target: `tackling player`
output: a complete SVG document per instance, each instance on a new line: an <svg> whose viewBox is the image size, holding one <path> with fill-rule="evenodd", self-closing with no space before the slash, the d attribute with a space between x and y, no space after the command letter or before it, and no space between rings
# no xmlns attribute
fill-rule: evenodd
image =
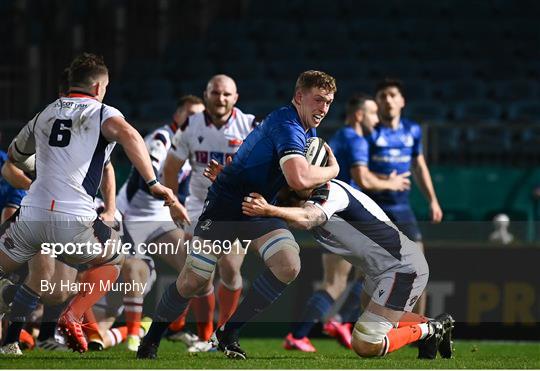
<svg viewBox="0 0 540 371"><path fill-rule="evenodd" d="M294 189L300 190L324 183L338 174L340 168L329 150L329 167L310 166L303 154L307 139L315 135L315 129L325 117L334 98L336 87L334 78L321 71L307 71L300 74L296 83L292 104L273 111L246 139L235 156L231 165L226 167L209 189L203 212L195 229L192 249L184 267L176 282L167 289L156 309L154 321L137 354L138 358L155 358L161 337L167 326L187 306L190 297L199 294L211 278L217 261L225 252L219 249L195 249L197 241L200 245L232 243L238 238L246 245L257 249L267 267L254 282L244 299L227 323L216 332L217 347L229 357L246 359L246 353L239 347L238 339L241 328L254 317L273 303L296 277L300 268L299 247L284 221L276 218L254 218L243 216L241 207L242 199L253 189L273 201L282 187L287 184Z"/></svg>
<svg viewBox="0 0 540 371"><path fill-rule="evenodd" d="M390 220L380 207L367 196L349 185L338 180L333 180L312 192L301 192L310 197L302 207L281 207L268 204L262 195L251 192L242 205L244 214L254 217L282 218L295 227L302 229L312 229L315 237L319 244L332 253L342 256L355 266L360 268L365 275L365 282L362 297L363 312L353 328L352 347L358 355L364 357L383 356L413 342L420 341L418 358L435 359L438 350L443 358L452 358L452 346L451 335L454 324L452 317L446 313L432 320L410 312L427 285L429 273L428 266L424 256L415 243L406 237Z"/></svg>

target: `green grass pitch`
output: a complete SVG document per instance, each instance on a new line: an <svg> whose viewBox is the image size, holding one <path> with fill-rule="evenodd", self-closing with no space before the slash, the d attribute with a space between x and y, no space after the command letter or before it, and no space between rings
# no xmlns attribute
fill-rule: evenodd
<svg viewBox="0 0 540 371"><path fill-rule="evenodd" d="M35 351L25 352L23 357L12 357L0 356L0 369L34 369L38 368L57 369L67 368L100 369L130 368L137 369L176 369L218 369L222 368L257 369L409 369L421 368L432 369L444 369L448 368L459 369L484 368L491 369L521 369L540 368L540 343L520 342L456 341L455 359L416 360L417 348L407 347L384 358L361 359L351 352L341 347L332 339L314 339L313 343L319 352L312 354L283 350L281 346L282 339L253 339L245 338L242 344L249 357L246 361L230 360L218 352L189 355L182 344L169 342L164 340L159 350L159 359L151 361L135 360L135 354L126 350L124 345L101 352L88 353L81 355L68 352L57 352Z"/></svg>

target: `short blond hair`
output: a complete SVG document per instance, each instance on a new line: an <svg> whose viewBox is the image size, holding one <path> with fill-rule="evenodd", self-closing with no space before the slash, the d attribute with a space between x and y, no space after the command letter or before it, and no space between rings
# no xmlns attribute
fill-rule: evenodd
<svg viewBox="0 0 540 371"><path fill-rule="evenodd" d="M313 88L313 87L323 89L330 93L335 93L337 90L335 78L324 72L320 71L312 70L308 70L300 74L296 82L295 88L295 92L299 90L307 90Z"/></svg>

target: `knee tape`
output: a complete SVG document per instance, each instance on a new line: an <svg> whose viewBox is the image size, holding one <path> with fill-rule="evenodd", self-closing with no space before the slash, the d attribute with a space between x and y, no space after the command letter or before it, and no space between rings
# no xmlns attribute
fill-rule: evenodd
<svg viewBox="0 0 540 371"><path fill-rule="evenodd" d="M211 254L192 254L187 255L186 262L186 266L198 275L206 279L210 279L215 269L217 262L217 257Z"/></svg>
<svg viewBox="0 0 540 371"><path fill-rule="evenodd" d="M259 252L264 261L268 260L272 256L279 251L289 249L298 253L300 249L291 232L287 230L280 233L270 238L259 248Z"/></svg>
<svg viewBox="0 0 540 371"><path fill-rule="evenodd" d="M386 318L365 310L356 322L353 330L352 337L369 343L376 344L381 343L386 335L393 327L392 323Z"/></svg>

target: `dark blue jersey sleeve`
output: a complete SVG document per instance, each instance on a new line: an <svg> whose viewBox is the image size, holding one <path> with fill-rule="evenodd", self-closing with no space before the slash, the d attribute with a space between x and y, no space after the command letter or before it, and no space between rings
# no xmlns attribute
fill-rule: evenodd
<svg viewBox="0 0 540 371"><path fill-rule="evenodd" d="M292 157L299 156L304 156L304 152L306 143L306 135L302 129L302 127L291 121L285 121L277 125L276 125L270 133L270 137L276 149L278 155L280 166L287 160Z"/></svg>
<svg viewBox="0 0 540 371"><path fill-rule="evenodd" d="M363 165L367 166L369 162L369 146L367 140L362 136L357 136L351 141L349 149L350 157L350 161L351 167L359 165Z"/></svg>
<svg viewBox="0 0 540 371"><path fill-rule="evenodd" d="M420 125L416 124L415 124L411 126L411 133L413 137L414 140L411 155L413 156L411 157L416 157L422 154L423 154L422 141L422 131Z"/></svg>

